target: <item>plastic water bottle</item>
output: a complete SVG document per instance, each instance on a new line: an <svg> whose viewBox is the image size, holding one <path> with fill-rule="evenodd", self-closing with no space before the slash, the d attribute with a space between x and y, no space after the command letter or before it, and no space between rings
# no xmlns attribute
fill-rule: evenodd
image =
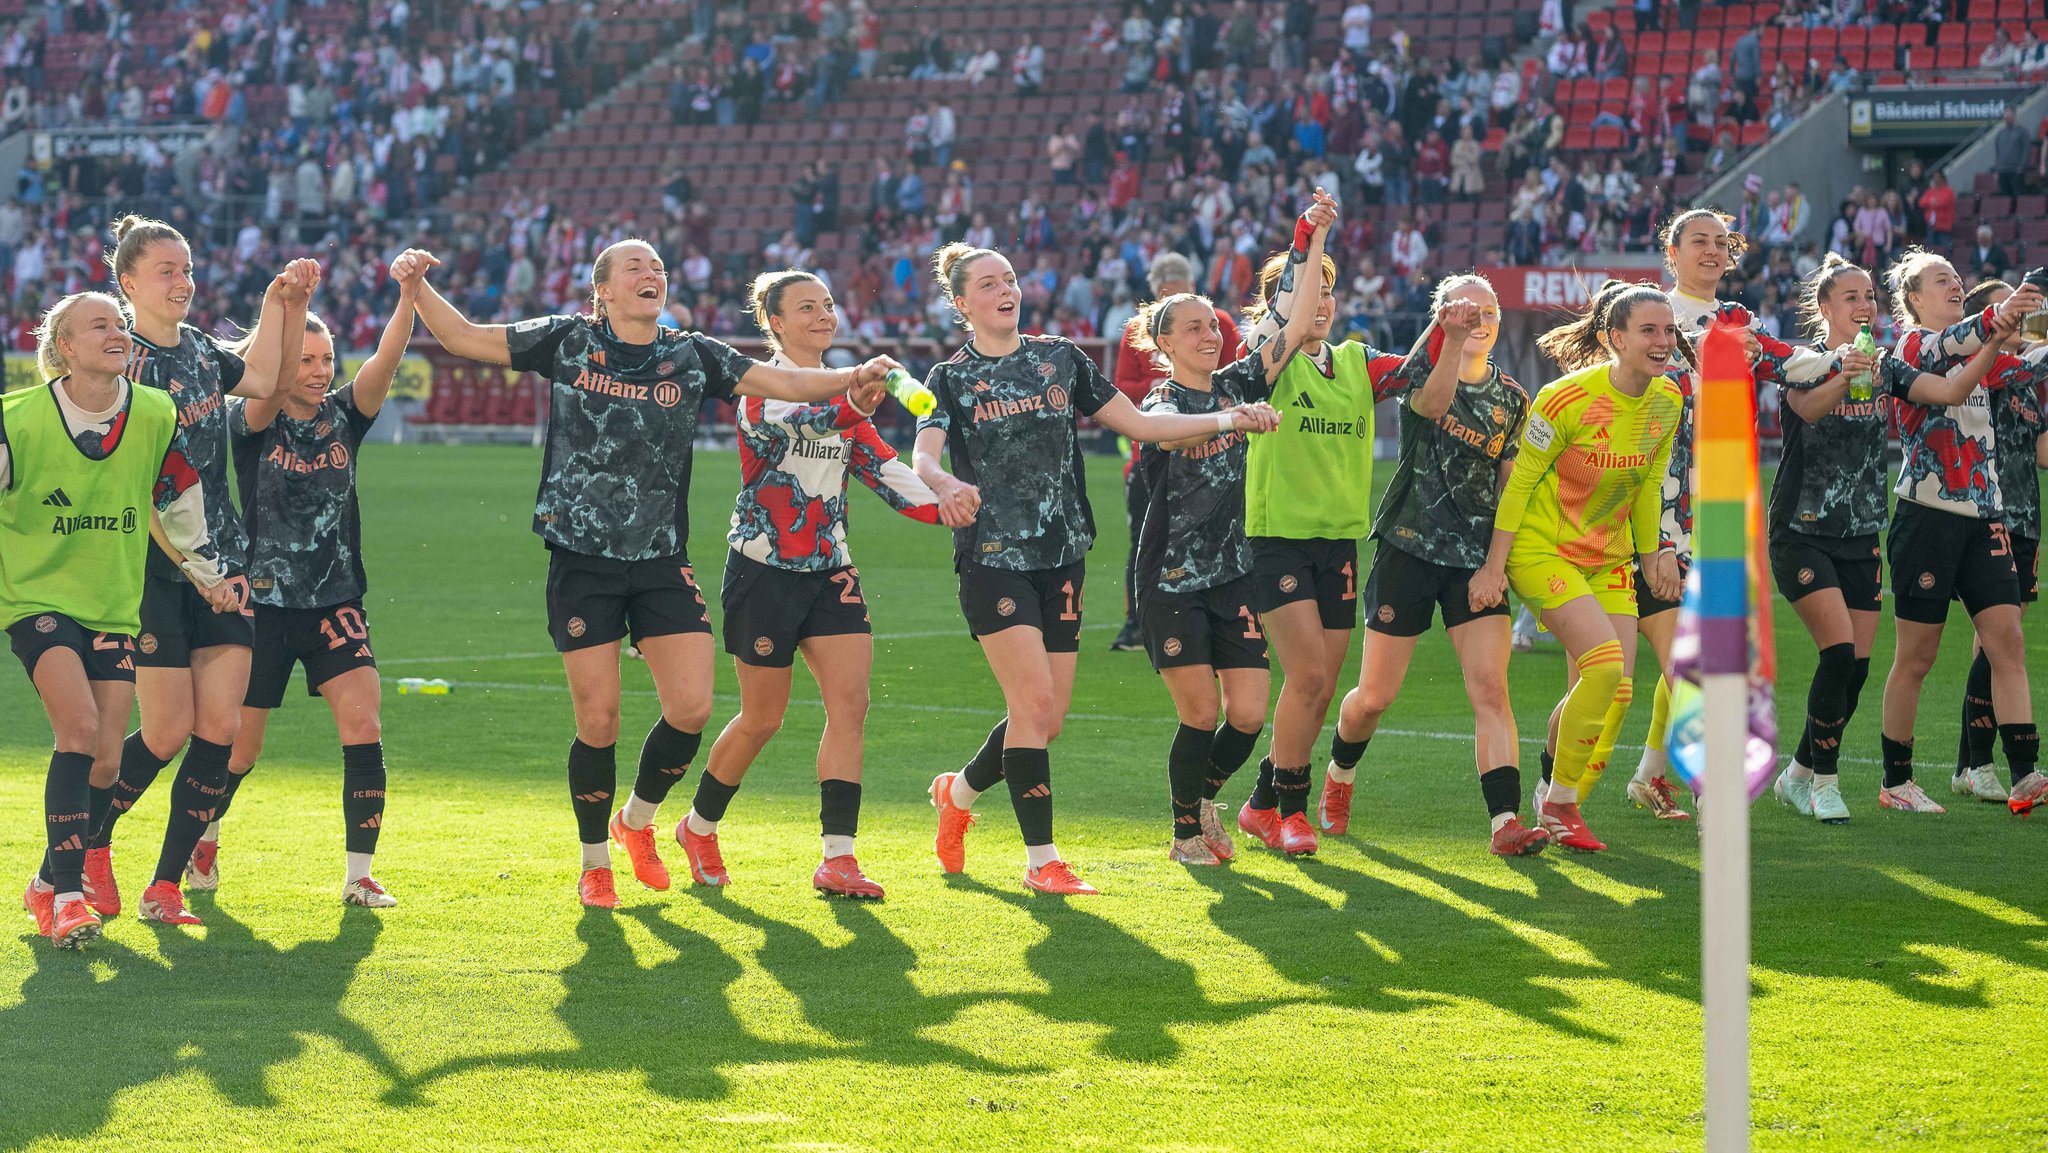
<svg viewBox="0 0 2048 1153"><path fill-rule="evenodd" d="M1849 398L1856 401L1867 401L1873 399L1873 371L1866 370L1855 375L1849 383ZM1863 324L1853 347L1857 352L1875 359L1878 354L1870 324Z"/></svg>
<svg viewBox="0 0 2048 1153"><path fill-rule="evenodd" d="M890 370L884 381L885 387L912 416L923 417L934 410L936 402L935 395L919 380L902 368Z"/></svg>
<svg viewBox="0 0 2048 1153"><path fill-rule="evenodd" d="M426 682L421 678L404 678L398 681L398 691L400 695L417 695L423 693Z"/></svg>
<svg viewBox="0 0 2048 1153"><path fill-rule="evenodd" d="M402 678L398 683L398 692L402 695L448 695L452 692L453 684L445 679L431 679L415 678Z"/></svg>

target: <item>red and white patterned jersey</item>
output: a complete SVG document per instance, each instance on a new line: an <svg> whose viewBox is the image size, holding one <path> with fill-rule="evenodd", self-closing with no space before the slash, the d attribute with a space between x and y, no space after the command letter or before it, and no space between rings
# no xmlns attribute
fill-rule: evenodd
<svg viewBox="0 0 2048 1153"><path fill-rule="evenodd" d="M803 404L752 397L741 397L737 422L743 484L739 492L728 538L732 547L748 558L777 568L825 572L852 564L845 541L848 477L856 477L901 514L927 524L938 524L937 497L880 436L875 427L842 397L820 404ZM778 354L774 363L791 365Z"/></svg>

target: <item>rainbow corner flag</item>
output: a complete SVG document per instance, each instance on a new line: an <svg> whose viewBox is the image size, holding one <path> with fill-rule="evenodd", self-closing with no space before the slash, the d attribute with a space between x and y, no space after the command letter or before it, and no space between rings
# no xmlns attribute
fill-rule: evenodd
<svg viewBox="0 0 2048 1153"><path fill-rule="evenodd" d="M1776 765L1777 728L1773 700L1775 656L1756 427L1755 384L1740 337L1732 326L1717 322L1700 342L1700 386L1694 390L1695 475L1687 480L1694 493L1694 558L1687 577L1668 678L1673 690L1669 762L1696 795L1703 790L1705 719L1699 687L1703 676L1742 675L1748 686L1748 733L1745 762L1751 800L1761 795Z"/></svg>

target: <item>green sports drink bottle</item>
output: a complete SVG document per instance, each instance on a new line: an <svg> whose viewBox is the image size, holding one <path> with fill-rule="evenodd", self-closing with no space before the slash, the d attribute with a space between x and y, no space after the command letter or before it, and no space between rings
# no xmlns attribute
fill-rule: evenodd
<svg viewBox="0 0 2048 1153"><path fill-rule="evenodd" d="M922 417L933 411L936 401L934 394L920 381L905 370L899 368L890 371L884 379L885 388L914 416Z"/></svg>
<svg viewBox="0 0 2048 1153"><path fill-rule="evenodd" d="M1850 379L1848 394L1852 400L1867 401L1873 399L1873 372L1864 370ZM1856 351L1874 359L1877 355L1877 347L1869 324L1864 324L1853 346Z"/></svg>

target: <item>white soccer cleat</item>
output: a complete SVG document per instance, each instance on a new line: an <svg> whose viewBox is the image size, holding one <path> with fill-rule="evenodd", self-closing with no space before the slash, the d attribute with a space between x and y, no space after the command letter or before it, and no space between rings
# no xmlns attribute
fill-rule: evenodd
<svg viewBox="0 0 2048 1153"><path fill-rule="evenodd" d="M1945 808L1929 797L1917 782L1909 780L1899 786L1880 788L1879 802L1882 807L1905 812L1939 814L1946 812Z"/></svg>
<svg viewBox="0 0 2048 1153"><path fill-rule="evenodd" d="M393 908L398 902L375 879L364 877L347 882L343 887L342 898L345 904L374 908Z"/></svg>
<svg viewBox="0 0 2048 1153"><path fill-rule="evenodd" d="M1812 785L1809 795L1811 814L1822 823L1834 825L1845 824L1851 816L1841 793L1838 777L1824 781L1816 780Z"/></svg>
<svg viewBox="0 0 2048 1153"><path fill-rule="evenodd" d="M1789 765L1780 772L1771 789L1775 797L1783 804L1803 815L1813 815L1814 779L1810 776L1802 779L1793 775L1793 767Z"/></svg>
<svg viewBox="0 0 2048 1153"><path fill-rule="evenodd" d="M1966 769L1951 778L1951 787L1955 794L1968 797L1973 796L1987 803L2006 803L2010 797L2004 785L1999 781L1994 766L1985 765Z"/></svg>

